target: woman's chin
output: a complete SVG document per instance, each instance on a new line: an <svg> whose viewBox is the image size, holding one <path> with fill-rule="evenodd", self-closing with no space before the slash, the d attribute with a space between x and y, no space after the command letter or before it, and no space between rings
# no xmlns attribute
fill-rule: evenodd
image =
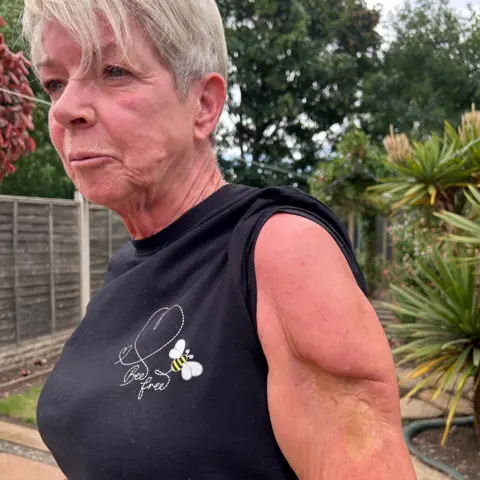
<svg viewBox="0 0 480 480"><path fill-rule="evenodd" d="M117 210L119 206L123 203L128 195L125 188L122 188L118 185L109 185L103 184L89 185L81 184L77 186L78 191L90 202L113 210Z"/></svg>

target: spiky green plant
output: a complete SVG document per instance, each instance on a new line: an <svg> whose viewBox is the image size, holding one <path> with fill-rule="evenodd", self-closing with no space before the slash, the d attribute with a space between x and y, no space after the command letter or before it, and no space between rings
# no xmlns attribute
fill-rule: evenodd
<svg viewBox="0 0 480 480"><path fill-rule="evenodd" d="M474 403L477 410L480 404L480 292L476 285L475 265L452 261L453 254L448 246L442 251L435 247L433 253L434 267L428 266L426 262L418 262L423 280L416 276L416 289L391 286L396 299L397 304L382 303L381 305L395 313L412 319L403 323L391 325L388 329L396 338L401 340L405 343L393 351L399 365L413 362L417 367L408 375L419 382L406 396L411 397L424 388L432 390L432 399L437 398L441 393L453 389L452 400L448 409L447 423L442 440L442 446L446 441L457 406L469 378L474 377L475 399ZM477 418L480 411L476 410Z"/></svg>
<svg viewBox="0 0 480 480"><path fill-rule="evenodd" d="M459 135L446 123L444 138L434 134L424 142L415 142L409 150L403 145L405 138L391 135L385 139L389 162L389 167L393 175L387 178L379 179L379 184L368 189L372 194L379 195L390 202L392 210L396 211L403 207L427 207L436 211L445 210L452 212L456 212L456 195L469 186L480 186L479 167L480 162L475 162L472 153L480 144L480 137L469 139L469 143L463 144ZM402 140L402 148L398 145Z"/></svg>
<svg viewBox="0 0 480 480"><path fill-rule="evenodd" d="M436 214L436 216L458 231L463 235L453 234L449 234L448 239L457 243L470 245L475 248L480 248L480 191L475 188L470 187L469 191L466 196L471 206L471 219L457 214L449 212L444 212L440 214ZM469 259L475 263L480 263L480 255L475 255Z"/></svg>

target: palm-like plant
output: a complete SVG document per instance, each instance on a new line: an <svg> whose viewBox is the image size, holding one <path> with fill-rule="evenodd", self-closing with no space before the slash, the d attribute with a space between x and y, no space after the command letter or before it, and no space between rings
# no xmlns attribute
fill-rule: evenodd
<svg viewBox="0 0 480 480"><path fill-rule="evenodd" d="M460 231L463 235L454 234L450 234L448 238L453 242L470 245L475 248L480 248L480 222L478 221L480 218L480 191L470 186L469 192L465 194L471 206L472 219L450 212L437 213L436 216L451 226ZM470 260L475 263L480 263L480 256L474 255Z"/></svg>
<svg viewBox="0 0 480 480"><path fill-rule="evenodd" d="M449 410L442 446L445 442L459 401L469 378L474 377L475 403L476 409L480 408L480 292L476 287L475 264L452 262L452 253L449 248L442 252L436 247L433 251L434 269L425 262L420 262L420 270L423 278L427 278L427 282L416 276L416 289L392 286L397 302L395 305L383 303L381 305L404 317L412 320L390 326L389 331L406 343L394 350L394 355L400 357L398 364L413 362L418 366L409 374L409 378L420 379L416 386L406 395L410 397L423 389L431 389L433 399L453 387L452 400Z"/></svg>
<svg viewBox="0 0 480 480"><path fill-rule="evenodd" d="M414 142L412 146L404 134L395 134L392 127L389 135L384 142L388 155L388 165L393 175L388 178L380 179L379 184L369 189L372 193L389 199L393 212L404 206L415 207L428 207L436 211L444 210L457 213L458 197L464 189L470 186L480 186L480 178L478 174L480 167L480 159L477 155L477 150L480 150L480 135L474 136L472 128L468 129L466 123L458 133L446 122L444 138L434 135L424 142Z"/></svg>
<svg viewBox="0 0 480 480"><path fill-rule="evenodd" d="M465 114L462 118L461 126L458 131L458 134L451 129L446 133L453 139L458 139L458 144L461 146L467 145L476 140L480 135L480 113L476 110L475 105L472 105L472 111ZM478 171L480 168L480 143L475 143L472 148L468 148L467 156L472 165L476 166Z"/></svg>

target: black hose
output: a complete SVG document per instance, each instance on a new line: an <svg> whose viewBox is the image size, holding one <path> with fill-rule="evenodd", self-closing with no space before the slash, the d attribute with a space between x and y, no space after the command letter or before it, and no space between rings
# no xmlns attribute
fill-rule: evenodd
<svg viewBox="0 0 480 480"><path fill-rule="evenodd" d="M412 438L422 432L428 429L445 427L446 423L446 420L442 418L436 419L427 419L415 421L403 428L404 436L410 453L416 457L421 461L439 471L448 475L455 480L465 480L464 476L455 470L454 468L432 459L420 451L412 442ZM474 421L474 416L465 416L452 419L452 425L462 426L467 425L472 425Z"/></svg>

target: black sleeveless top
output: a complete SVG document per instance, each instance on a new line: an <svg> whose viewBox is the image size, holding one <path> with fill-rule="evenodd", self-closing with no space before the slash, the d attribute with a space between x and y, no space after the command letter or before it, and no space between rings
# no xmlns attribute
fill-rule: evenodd
<svg viewBox="0 0 480 480"><path fill-rule="evenodd" d="M103 288L91 301L84 319L68 341L41 394L38 409L38 424L41 435L69 480L284 480L297 478L276 443L267 408L267 365L256 331L256 297L253 250L260 228L276 212L288 212L308 217L324 226L335 239L347 258L361 288L365 291L365 283L354 257L345 229L331 211L314 199L293 188L258 189L227 184L165 229L150 238L130 242L113 255Z"/></svg>

